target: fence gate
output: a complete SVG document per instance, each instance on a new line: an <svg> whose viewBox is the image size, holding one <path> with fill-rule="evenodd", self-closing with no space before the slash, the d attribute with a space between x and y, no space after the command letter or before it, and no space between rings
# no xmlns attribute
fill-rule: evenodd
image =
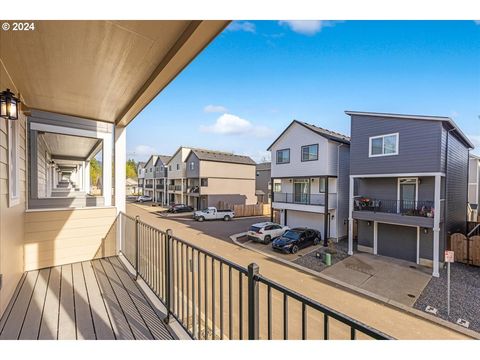
<svg viewBox="0 0 480 360"><path fill-rule="evenodd" d="M472 264L478 266L480 266L480 236L478 235L474 235L476 236L472 236L469 238L470 252L470 259Z"/></svg>
<svg viewBox="0 0 480 360"><path fill-rule="evenodd" d="M450 236L451 245L451 250L453 250L455 255L455 261L458 262L464 263L468 263L468 239L464 234L460 233L455 233Z"/></svg>

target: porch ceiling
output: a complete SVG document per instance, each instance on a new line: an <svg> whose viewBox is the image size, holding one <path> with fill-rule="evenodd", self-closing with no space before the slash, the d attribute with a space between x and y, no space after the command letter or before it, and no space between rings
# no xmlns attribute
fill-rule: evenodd
<svg viewBox="0 0 480 360"><path fill-rule="evenodd" d="M35 31L0 31L0 82L3 87L9 87L20 93L24 104L29 108L93 119L122 125L126 125L173 79L225 28L229 21L35 21Z"/></svg>
<svg viewBox="0 0 480 360"><path fill-rule="evenodd" d="M54 159L78 158L85 159L97 146L99 140L94 138L82 137L59 134L45 133L41 135L44 139Z"/></svg>

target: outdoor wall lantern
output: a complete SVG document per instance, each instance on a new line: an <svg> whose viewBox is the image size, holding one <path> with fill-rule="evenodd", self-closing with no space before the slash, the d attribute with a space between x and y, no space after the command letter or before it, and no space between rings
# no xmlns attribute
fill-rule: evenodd
<svg viewBox="0 0 480 360"><path fill-rule="evenodd" d="M428 228L423 228L423 232L424 234L428 234Z"/></svg>
<svg viewBox="0 0 480 360"><path fill-rule="evenodd" d="M0 117L9 120L18 120L18 107L19 99L15 97L13 93L7 87L7 90L0 93Z"/></svg>
<svg viewBox="0 0 480 360"><path fill-rule="evenodd" d="M371 222L369 221L367 221L367 226L371 226Z"/></svg>

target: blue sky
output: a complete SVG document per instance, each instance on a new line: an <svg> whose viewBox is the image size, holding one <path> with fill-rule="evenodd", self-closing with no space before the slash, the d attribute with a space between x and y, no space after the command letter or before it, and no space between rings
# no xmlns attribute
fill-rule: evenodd
<svg viewBox="0 0 480 360"><path fill-rule="evenodd" d="M475 152L480 155L480 23L472 21L299 21L289 22L267 21L235 21L214 40L132 123L127 130L127 154L137 160L145 160L153 153L171 155L180 145L228 151L248 155L258 161L270 155L265 150L294 118L349 135L349 118L343 111L350 110L450 116L478 147Z"/></svg>

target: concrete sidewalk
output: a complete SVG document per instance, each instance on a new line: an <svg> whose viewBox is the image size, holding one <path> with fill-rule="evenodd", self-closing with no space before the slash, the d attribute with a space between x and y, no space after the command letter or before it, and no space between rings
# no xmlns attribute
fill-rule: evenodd
<svg viewBox="0 0 480 360"><path fill-rule="evenodd" d="M215 238L177 222L150 214L154 209L140 205L127 204L127 213L132 216L139 215L143 221L161 229L170 228L176 236L208 250L245 267L254 262L259 265L261 274L269 278L344 314L375 328L393 337L400 339L469 339L470 337L452 329L416 316L352 292L346 290L313 275L284 265L267 256Z"/></svg>

